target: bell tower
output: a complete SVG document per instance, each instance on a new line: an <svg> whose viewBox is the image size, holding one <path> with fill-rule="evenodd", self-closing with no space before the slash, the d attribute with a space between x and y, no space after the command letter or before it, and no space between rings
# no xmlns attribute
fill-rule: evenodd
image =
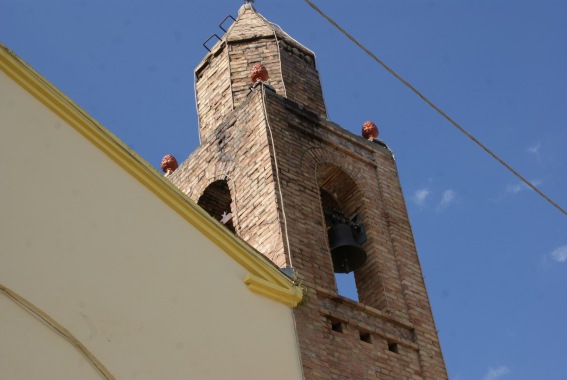
<svg viewBox="0 0 567 380"><path fill-rule="evenodd" d="M266 20L249 4L244 4L239 11L237 19L195 70L197 104L201 145L169 177L173 183L238 236L282 268L293 268L297 280L305 289L304 303L294 310L305 379L427 379L431 380L448 379L392 152L384 143L375 139L377 131L371 122L365 125L365 138L353 134L328 120L314 54L275 25ZM355 278L359 302L340 296L337 291L336 273L352 272Z"/></svg>

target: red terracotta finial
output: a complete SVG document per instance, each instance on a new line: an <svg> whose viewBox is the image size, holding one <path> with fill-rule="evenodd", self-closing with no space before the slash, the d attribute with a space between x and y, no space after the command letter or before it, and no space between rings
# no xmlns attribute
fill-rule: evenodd
<svg viewBox="0 0 567 380"><path fill-rule="evenodd" d="M171 155L167 154L169 155L164 156L161 163L161 168L163 172L164 172L167 177L169 175L178 168L178 164L176 158Z"/></svg>
<svg viewBox="0 0 567 380"><path fill-rule="evenodd" d="M364 138L369 140L377 138L379 132L377 127L376 124L371 121L367 121L363 124L362 129L362 135Z"/></svg>
<svg viewBox="0 0 567 380"><path fill-rule="evenodd" d="M258 63L252 67L250 74L250 78L253 83L255 83L260 80L261 81L267 81L269 77L267 69L262 64Z"/></svg>

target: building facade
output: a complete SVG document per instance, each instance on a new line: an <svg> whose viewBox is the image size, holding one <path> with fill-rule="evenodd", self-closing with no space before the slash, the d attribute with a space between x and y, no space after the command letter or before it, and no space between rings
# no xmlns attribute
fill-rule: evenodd
<svg viewBox="0 0 567 380"><path fill-rule="evenodd" d="M301 300L301 290L271 262L242 242L184 195L165 178L4 46L0 44L0 175L2 179L0 211L0 378L16 380L43 379L209 379L299 379L302 375L292 308Z"/></svg>
<svg viewBox="0 0 567 380"><path fill-rule="evenodd" d="M447 374L392 153L383 142L356 136L328 120L314 54L275 25L265 19L248 3L241 7L235 22L195 70L197 104L201 145L169 178L179 188L225 226L280 267L293 269L294 276L306 294L302 305L294 310L304 375L305 379L447 379ZM334 228L338 221L349 228L353 238L358 230L364 238L343 245L364 253L363 264L338 257ZM354 273L359 301L337 295L336 272Z"/></svg>

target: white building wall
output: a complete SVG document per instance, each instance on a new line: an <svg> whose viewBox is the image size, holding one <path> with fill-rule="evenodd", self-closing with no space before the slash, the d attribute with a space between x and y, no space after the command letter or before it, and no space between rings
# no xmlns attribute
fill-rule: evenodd
<svg viewBox="0 0 567 380"><path fill-rule="evenodd" d="M116 379L301 379L292 313L289 307L251 292L243 282L246 272L243 268L143 185L0 70L0 283L24 297L67 329L99 359ZM8 379L100 379L101 375L70 343L0 292L0 377Z"/></svg>

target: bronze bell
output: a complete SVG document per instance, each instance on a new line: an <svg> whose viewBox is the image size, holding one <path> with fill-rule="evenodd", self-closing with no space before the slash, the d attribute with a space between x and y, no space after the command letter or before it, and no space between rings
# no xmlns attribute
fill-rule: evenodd
<svg viewBox="0 0 567 380"><path fill-rule="evenodd" d="M358 245L354 237L351 227L343 223L339 223L329 229L328 234L330 249L335 273L348 273L358 269L365 263L367 256L365 251L362 247Z"/></svg>

